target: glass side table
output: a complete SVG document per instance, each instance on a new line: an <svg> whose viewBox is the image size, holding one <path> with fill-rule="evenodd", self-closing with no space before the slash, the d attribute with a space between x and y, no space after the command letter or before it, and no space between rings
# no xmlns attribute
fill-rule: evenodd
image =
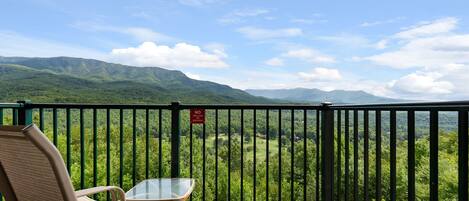
<svg viewBox="0 0 469 201"><path fill-rule="evenodd" d="M164 178L160 179L151 179L145 180L141 182L135 186L126 193L126 200L131 201L183 201L188 199L194 187L195 183L194 179L184 178Z"/></svg>

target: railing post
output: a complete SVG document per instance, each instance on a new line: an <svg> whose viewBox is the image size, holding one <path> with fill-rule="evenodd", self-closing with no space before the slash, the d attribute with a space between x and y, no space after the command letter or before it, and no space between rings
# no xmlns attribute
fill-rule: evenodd
<svg viewBox="0 0 469 201"><path fill-rule="evenodd" d="M28 106L32 103L31 102L30 100L24 100L20 101L16 101L21 105L18 109L18 125L24 125L26 126L32 124L32 108L31 108Z"/></svg>
<svg viewBox="0 0 469 201"><path fill-rule="evenodd" d="M321 145L322 143L321 149L322 155L321 159L322 159L321 165L322 169L322 178L321 182L322 188L322 201L330 201L334 200L334 139L334 111L330 107L331 103L325 102L327 103L322 103L323 109L322 108L321 126L322 134L321 139L322 137Z"/></svg>
<svg viewBox="0 0 469 201"><path fill-rule="evenodd" d="M469 128L468 121L468 111L464 110L459 111L458 126L458 200L468 200L468 126Z"/></svg>
<svg viewBox="0 0 469 201"><path fill-rule="evenodd" d="M180 102L172 102L171 105L171 178L175 178L179 177L180 173L180 109Z"/></svg>

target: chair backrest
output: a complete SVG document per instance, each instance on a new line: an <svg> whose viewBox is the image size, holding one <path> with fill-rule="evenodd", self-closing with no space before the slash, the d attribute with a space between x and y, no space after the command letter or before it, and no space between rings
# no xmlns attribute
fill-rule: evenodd
<svg viewBox="0 0 469 201"><path fill-rule="evenodd" d="M27 127L21 126L0 126L0 167L6 176L5 181L8 185L4 185L1 190L6 191L7 197L13 197L20 201L39 200L58 201L62 200L67 201L77 201L71 181L62 158L58 150L34 124ZM14 192L8 192L9 189Z"/></svg>

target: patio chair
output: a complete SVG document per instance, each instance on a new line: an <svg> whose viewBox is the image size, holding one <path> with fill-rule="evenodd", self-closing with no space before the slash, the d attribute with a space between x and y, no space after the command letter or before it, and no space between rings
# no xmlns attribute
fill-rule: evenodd
<svg viewBox="0 0 469 201"><path fill-rule="evenodd" d="M59 152L56 148L34 124L26 127L22 126L0 126L0 191L5 197L7 201L88 201L92 200L87 196L103 192L109 192L113 201L125 201L125 193L121 188L112 186L104 186L75 191L62 158Z"/></svg>

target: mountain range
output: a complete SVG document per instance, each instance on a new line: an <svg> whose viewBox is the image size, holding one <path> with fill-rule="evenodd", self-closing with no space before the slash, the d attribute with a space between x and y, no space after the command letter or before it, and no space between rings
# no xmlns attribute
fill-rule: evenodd
<svg viewBox="0 0 469 201"><path fill-rule="evenodd" d="M291 89L269 89L265 90L261 89L249 89L244 90L252 95L264 97L272 99L277 99L295 102L316 103L326 102L339 103L348 103L352 104L365 103L382 103L399 102L403 102L403 100L383 97L373 95L363 91L351 91L341 90L325 91L317 89L299 88L295 88Z"/></svg>
<svg viewBox="0 0 469 201"><path fill-rule="evenodd" d="M396 102L400 100L375 96L362 91L347 91L339 90L327 92L316 89L307 89L303 88L270 90L262 90L250 89L245 91L233 88L229 86L207 81L196 80L188 77L180 71L154 67L139 67L117 64L91 59L64 57L41 58L19 57L0 57L0 102L12 102L26 99L35 102L99 103L169 103L173 101L180 101L184 103L248 103L252 104L273 103L316 103L326 101L337 103L355 103Z"/></svg>
<svg viewBox="0 0 469 201"><path fill-rule="evenodd" d="M72 102L95 103L169 103L173 101L179 101L187 103L271 103L276 101L266 98L253 96L241 90L212 82L196 80L190 78L180 71L153 67L137 67L110 63L97 60L66 57L40 58L14 57L0 57L0 101L5 102L27 99L36 102Z"/></svg>

